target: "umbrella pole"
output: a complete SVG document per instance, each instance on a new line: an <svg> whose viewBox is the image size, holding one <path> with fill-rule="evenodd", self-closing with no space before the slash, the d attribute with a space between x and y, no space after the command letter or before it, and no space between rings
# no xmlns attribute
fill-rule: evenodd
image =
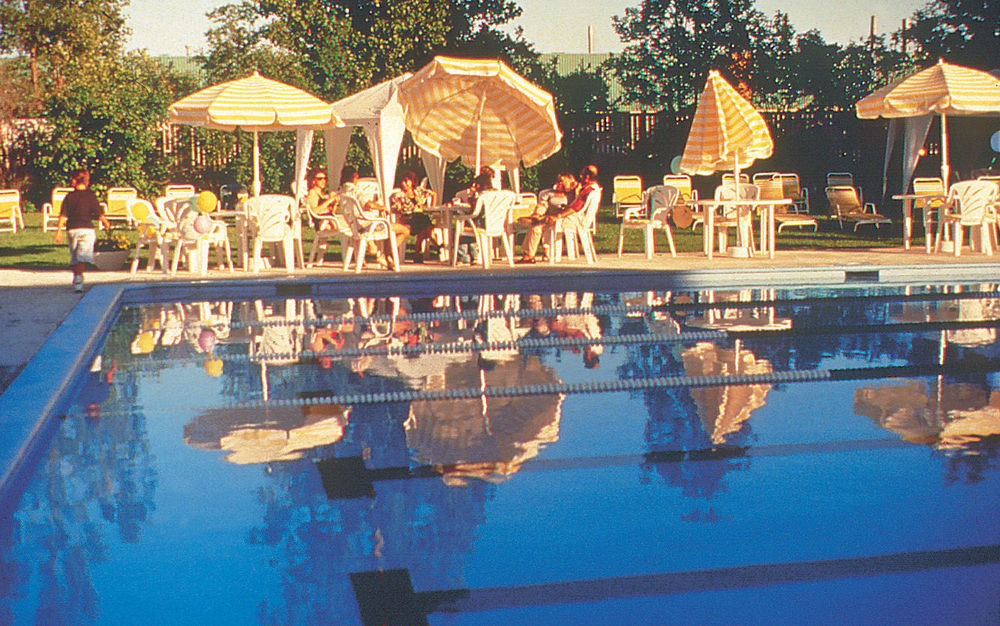
<svg viewBox="0 0 1000 626"><path fill-rule="evenodd" d="M260 195L261 185L259 173L260 169L259 138L259 131L255 128L253 132L253 195L256 197Z"/></svg>
<svg viewBox="0 0 1000 626"><path fill-rule="evenodd" d="M943 113L941 115L941 170L942 178L946 191L949 187L950 172L949 159L949 152L947 130L947 115Z"/></svg>

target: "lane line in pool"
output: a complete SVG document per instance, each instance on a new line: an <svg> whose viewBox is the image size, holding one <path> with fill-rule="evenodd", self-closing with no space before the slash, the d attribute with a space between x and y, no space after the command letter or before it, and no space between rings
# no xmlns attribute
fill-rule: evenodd
<svg viewBox="0 0 1000 626"><path fill-rule="evenodd" d="M508 609L518 607L599 602L617 598L659 596L804 583L852 578L866 578L946 568L986 566L1000 562L1000 545L980 545L950 549L903 552L878 555L824 560L758 564L723 568L528 585L471 589L440 590L416 592L416 600L421 608L420 619L431 613L464 613ZM383 596L385 602L391 602L391 597ZM413 598L407 598L412 607Z"/></svg>

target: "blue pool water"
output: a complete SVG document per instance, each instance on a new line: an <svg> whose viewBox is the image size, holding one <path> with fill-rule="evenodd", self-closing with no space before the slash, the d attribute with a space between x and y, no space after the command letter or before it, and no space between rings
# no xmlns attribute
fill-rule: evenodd
<svg viewBox="0 0 1000 626"><path fill-rule="evenodd" d="M0 517L0 623L218 623L441 624L831 622L997 623L1000 613L1000 353L1000 295L993 284L924 287L408 295L376 298L307 298L163 303L123 308L92 371L85 375L17 503Z"/></svg>

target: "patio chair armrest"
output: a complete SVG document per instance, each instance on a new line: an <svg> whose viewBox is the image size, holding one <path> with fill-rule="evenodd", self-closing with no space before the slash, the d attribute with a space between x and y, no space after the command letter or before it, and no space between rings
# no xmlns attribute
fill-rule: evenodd
<svg viewBox="0 0 1000 626"><path fill-rule="evenodd" d="M866 213L877 214L877 211L874 202L865 202L863 206L864 206L864 212Z"/></svg>
<svg viewBox="0 0 1000 626"><path fill-rule="evenodd" d="M634 219L642 217L643 211L643 206L632 206L625 209L622 214L622 220Z"/></svg>

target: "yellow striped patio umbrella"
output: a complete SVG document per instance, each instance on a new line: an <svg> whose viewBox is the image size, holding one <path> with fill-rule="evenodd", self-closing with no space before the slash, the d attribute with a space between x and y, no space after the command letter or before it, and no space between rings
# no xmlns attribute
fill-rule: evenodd
<svg viewBox="0 0 1000 626"><path fill-rule="evenodd" d="M941 116L942 179L948 184L950 172L948 154L947 119L948 115L981 115L1000 114L1000 80L990 74L969 68L946 63L941 60L934 65L877 90L856 103L856 114L861 119L918 117L930 114L937 114Z"/></svg>
<svg viewBox="0 0 1000 626"><path fill-rule="evenodd" d="M721 170L735 170L735 180L739 181L739 170L748 166L756 159L770 157L773 151L773 142L768 128L760 113L727 82L716 70L709 71L705 88L699 98L695 114L680 164L681 171L697 175L708 175Z"/></svg>
<svg viewBox="0 0 1000 626"><path fill-rule="evenodd" d="M222 83L200 90L172 104L169 109L169 123L232 131L238 128L253 133L254 195L260 194L258 132L263 131L288 131L303 128L315 128L344 125L328 103L298 88L261 76L255 71L251 76Z"/></svg>
<svg viewBox="0 0 1000 626"><path fill-rule="evenodd" d="M535 164L560 150L562 134L557 122L551 94L532 84L500 61L450 58L439 56L400 85L399 100L404 108L406 126L420 147L449 161L461 157L466 163L475 162L477 173L482 164L500 163L511 169Z"/></svg>

